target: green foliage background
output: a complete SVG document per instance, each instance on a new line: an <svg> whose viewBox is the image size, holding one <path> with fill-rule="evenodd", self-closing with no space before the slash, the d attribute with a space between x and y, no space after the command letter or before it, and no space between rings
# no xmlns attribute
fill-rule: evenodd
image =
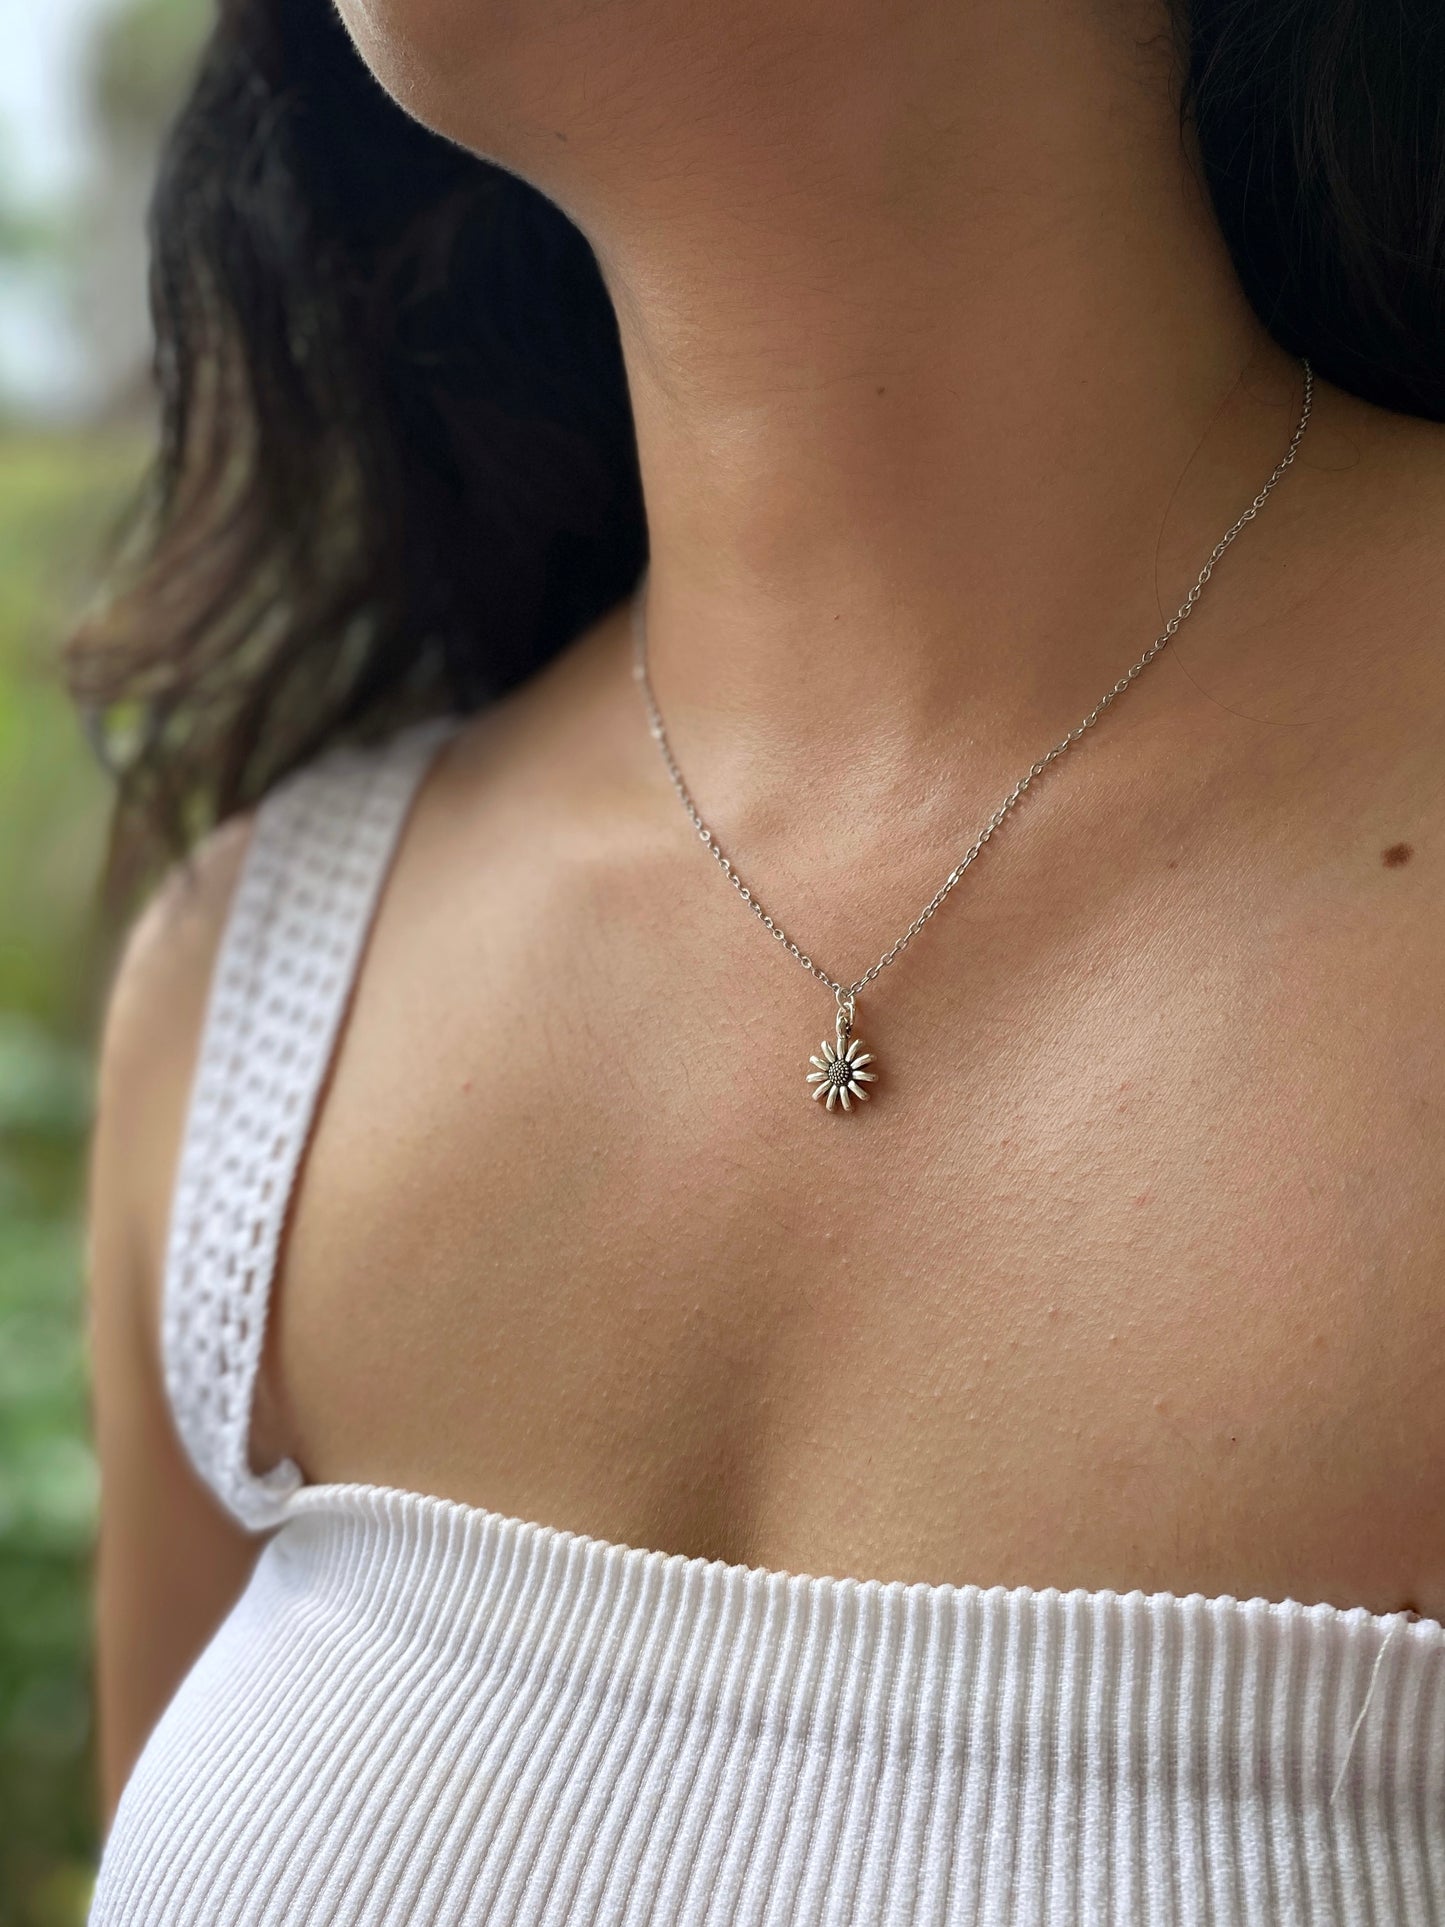
<svg viewBox="0 0 1445 1927"><path fill-rule="evenodd" d="M96 891L107 790L60 684L59 641L86 596L108 529L134 485L145 453L139 433L0 434L0 1922L6 1927L70 1927L84 1919L96 1848L90 1657L90 1577L97 1485L90 1441L81 1219L95 1038L106 966Z"/></svg>
<svg viewBox="0 0 1445 1927"><path fill-rule="evenodd" d="M93 1734L92 1579L98 1484L91 1441L83 1217L95 1050L114 935L102 929L98 887L109 793L61 684L62 639L93 592L102 558L146 462L151 429L144 421L88 427L8 427L0 409L0 1927L81 1927L89 1904L99 1843ZM213 0L112 0L96 12L85 65L70 81L92 132L97 190L118 169L144 167L185 84ZM0 179L0 262L81 288L90 233L84 204L20 206Z"/></svg>

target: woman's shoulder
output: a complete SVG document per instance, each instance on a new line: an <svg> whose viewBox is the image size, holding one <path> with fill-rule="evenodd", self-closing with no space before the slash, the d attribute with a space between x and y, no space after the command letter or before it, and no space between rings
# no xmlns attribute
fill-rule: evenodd
<svg viewBox="0 0 1445 1927"><path fill-rule="evenodd" d="M127 1244L157 1312L166 1216L212 978L255 823L254 810L231 817L170 868L137 914L121 944L106 1003L101 1040L95 1126L93 1236Z"/></svg>
<svg viewBox="0 0 1445 1927"><path fill-rule="evenodd" d="M253 845L264 842L266 858L283 867L313 844L346 842L379 786L398 777L407 786L414 779L429 751L455 727L450 718L406 726L370 743L341 742L325 747L286 774L253 806L230 815L172 864L139 910L122 941L108 999L101 1058L102 1084L120 1096L133 1092L154 1097L170 1067L190 1072L203 1022L210 985Z"/></svg>
<svg viewBox="0 0 1445 1927"><path fill-rule="evenodd" d="M150 1280L158 1281L173 1183L216 973L228 932L243 912L253 924L267 921L279 882L291 874L298 897L327 868L339 869L354 892L366 892L369 868L381 872L387 844L432 753L456 729L455 719L445 717L400 727L376 741L330 745L289 772L254 806L230 816L172 865L139 911L121 944L107 1000L101 1043L96 1134L99 1163L112 1143L124 1146L125 1207L135 1212ZM346 869L339 863L364 838L369 848Z"/></svg>

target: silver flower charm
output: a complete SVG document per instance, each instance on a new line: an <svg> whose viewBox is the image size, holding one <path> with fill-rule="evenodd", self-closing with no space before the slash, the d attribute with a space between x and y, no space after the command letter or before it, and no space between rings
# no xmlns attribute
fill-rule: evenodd
<svg viewBox="0 0 1445 1927"><path fill-rule="evenodd" d="M838 1049L824 1039L821 1044L822 1056L813 1055L809 1060L816 1068L807 1074L808 1081L815 1086L811 1094L816 1099L826 1096L826 1108L831 1111L839 1102L844 1110L850 1109L852 1100L866 1101L870 1096L864 1085L876 1080L876 1074L863 1068L873 1061L871 1054L862 1050L861 1039L854 1038L844 1046L840 1036Z"/></svg>

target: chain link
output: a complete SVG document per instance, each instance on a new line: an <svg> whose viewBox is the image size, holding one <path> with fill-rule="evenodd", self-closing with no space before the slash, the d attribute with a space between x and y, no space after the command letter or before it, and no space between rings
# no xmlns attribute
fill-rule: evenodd
<svg viewBox="0 0 1445 1927"><path fill-rule="evenodd" d="M1145 652L1101 697L1092 710L1020 778L930 901L908 926L903 935L854 982L845 985L822 969L768 913L730 861L697 808L675 761L648 673L644 605L645 574L631 605L635 649L634 672L648 709L651 733L657 742L674 787L698 835L736 891L768 930L806 970L836 994L841 1019L845 1010L851 1026L853 999L898 957L940 907L999 827L1035 781L1102 716L1161 652L1191 614L1221 557L1260 509L1294 459L1310 419L1314 377L1310 360L1302 357L1304 386L1302 411L1289 446L1256 496L1215 546L1183 602Z"/></svg>

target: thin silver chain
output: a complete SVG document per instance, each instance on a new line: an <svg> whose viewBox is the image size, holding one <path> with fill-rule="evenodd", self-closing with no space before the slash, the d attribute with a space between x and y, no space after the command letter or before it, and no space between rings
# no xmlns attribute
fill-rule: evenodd
<svg viewBox="0 0 1445 1927"><path fill-rule="evenodd" d="M1030 786L1085 733L1163 650L1193 610L1221 557L1259 510L1294 459L1310 419L1314 377L1309 359L1302 358L1304 383L1302 411L1288 447L1260 491L1215 546L1180 607L1143 654L1099 700L1091 711L1020 778L930 901L914 919L900 938L857 979L846 986L818 966L768 913L725 854L693 800L672 752L648 673L645 622L645 575L632 601L632 622L635 645L634 672L649 711L651 733L657 742L674 787L696 831L738 893L768 931L819 981L834 991L840 1008L851 1020L853 1000L879 973L897 958L938 909Z"/></svg>

